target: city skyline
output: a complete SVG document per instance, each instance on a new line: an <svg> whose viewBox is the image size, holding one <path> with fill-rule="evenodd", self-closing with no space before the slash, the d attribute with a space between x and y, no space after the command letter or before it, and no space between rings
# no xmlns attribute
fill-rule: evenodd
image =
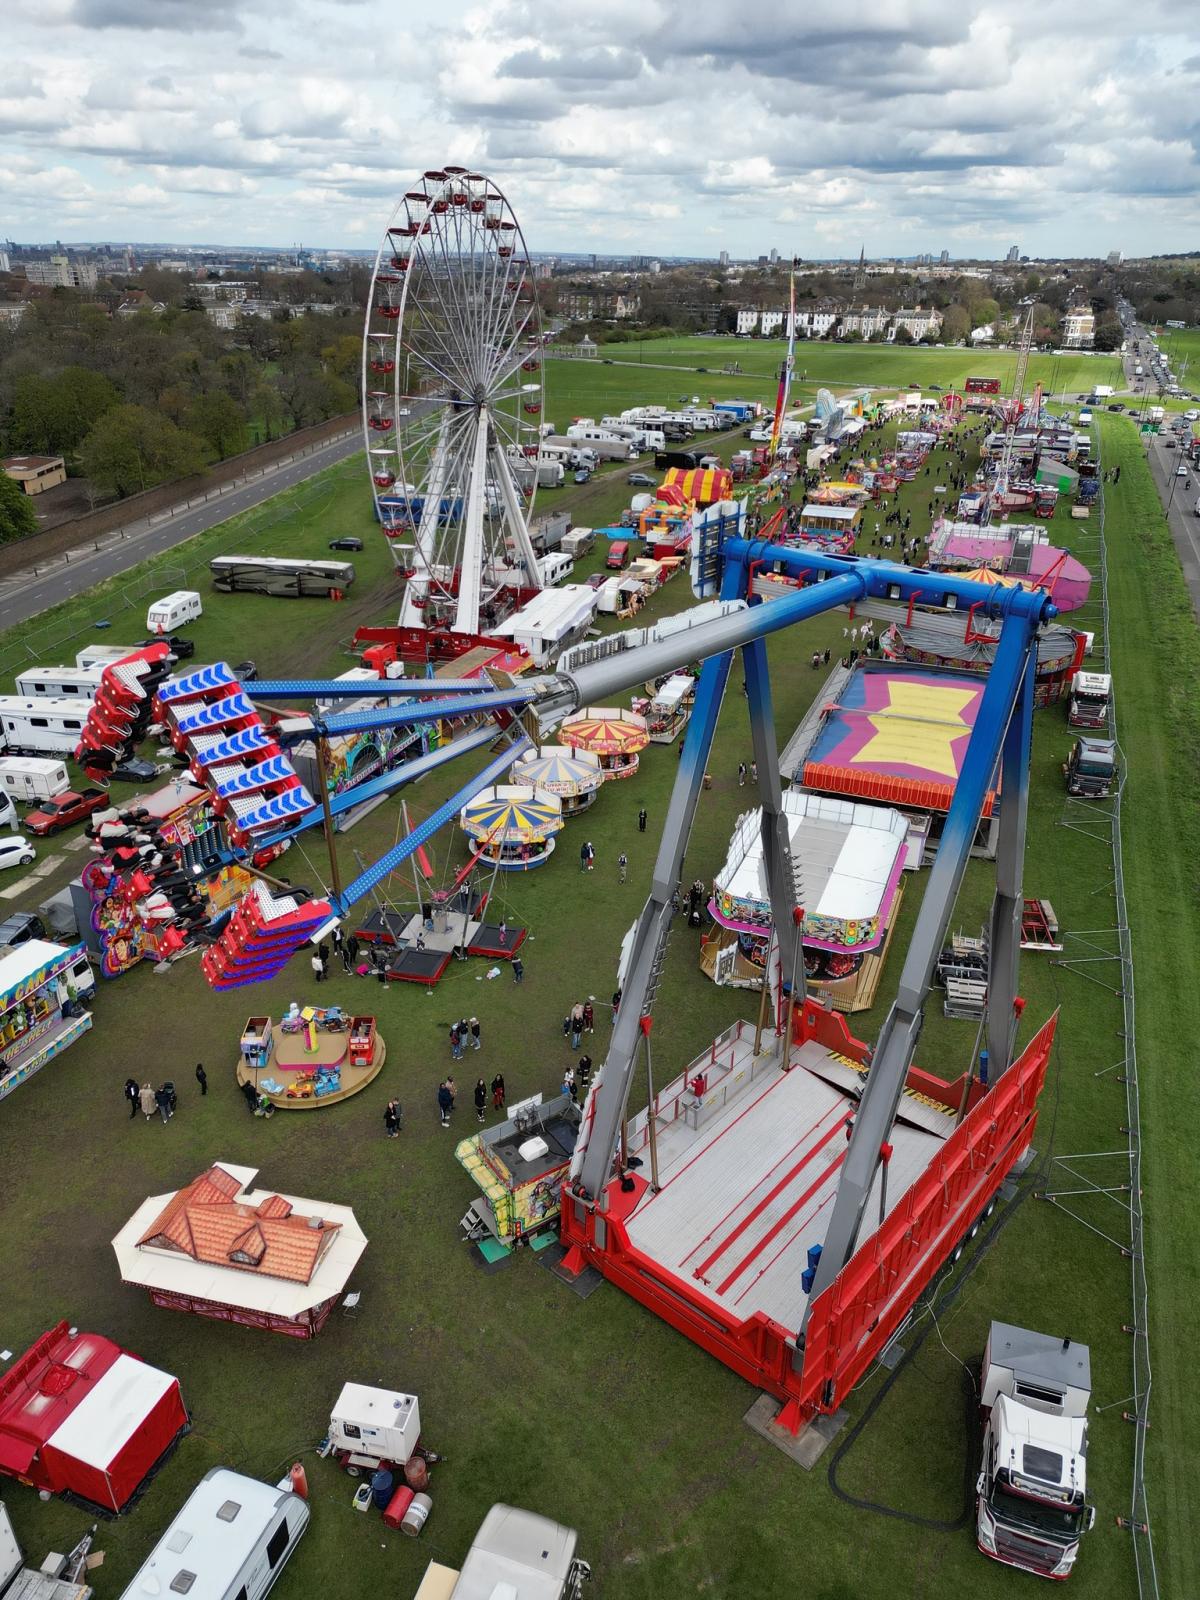
<svg viewBox="0 0 1200 1600"><path fill-rule="evenodd" d="M1014 238L1029 257L1107 256L1118 239L1126 256L1184 251L1196 238L1200 167L1191 131L1200 52L1174 8L1152 2L1134 15L1111 0L1049 9L1016 0L999 20L978 1L916 0L884 16L861 0L848 0L834 26L819 27L791 0L767 17L736 16L711 0L691 5L614 0L602 10L565 0L555 41L547 43L531 0L502 0L488 9L448 0L432 19L406 15L381 38L378 12L357 0L299 0L285 15L248 0L12 0L6 20L11 55L23 72L0 80L0 233L18 239L167 238L179 246L211 247L235 237L250 247L303 239L316 249L371 249L398 195L417 170L451 161L485 170L509 193L533 250L551 255L569 239L575 252L753 260L775 249L813 259L908 256L948 249L951 259L1002 259Z"/></svg>

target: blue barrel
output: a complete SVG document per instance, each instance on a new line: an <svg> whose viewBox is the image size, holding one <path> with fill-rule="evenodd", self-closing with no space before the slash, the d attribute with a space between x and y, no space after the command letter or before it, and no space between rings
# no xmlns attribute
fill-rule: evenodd
<svg viewBox="0 0 1200 1600"><path fill-rule="evenodd" d="M371 1478L371 1488L373 1503L376 1509L382 1512L386 1510L394 1493L394 1480L392 1472L386 1469L380 1469Z"/></svg>

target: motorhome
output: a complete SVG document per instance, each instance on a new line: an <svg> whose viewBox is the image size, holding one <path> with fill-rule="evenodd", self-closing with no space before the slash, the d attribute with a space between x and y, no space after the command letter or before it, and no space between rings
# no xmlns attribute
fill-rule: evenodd
<svg viewBox="0 0 1200 1600"><path fill-rule="evenodd" d="M9 754L72 755L80 742L84 725L92 708L91 700L77 698L33 699L22 696L0 696L0 724L4 748Z"/></svg>
<svg viewBox="0 0 1200 1600"><path fill-rule="evenodd" d="M100 684L102 667L83 668L59 665L26 669L15 677L15 687L18 695L27 698L75 698L94 699Z"/></svg>
<svg viewBox="0 0 1200 1600"><path fill-rule="evenodd" d="M201 595L195 591L179 590L152 602L147 612L146 629L152 634L164 635L199 619L202 613Z"/></svg>
<svg viewBox="0 0 1200 1600"><path fill-rule="evenodd" d="M578 559L587 554L595 547L595 533L593 529L576 527L562 537L560 546L563 552L573 559Z"/></svg>
<svg viewBox="0 0 1200 1600"><path fill-rule="evenodd" d="M0 758L0 793L10 799L34 804L52 799L70 790L70 779L65 764L60 760L46 758L6 756Z"/></svg>
<svg viewBox="0 0 1200 1600"><path fill-rule="evenodd" d="M268 1593L307 1526L311 1515L307 1501L290 1490L271 1486L226 1468L214 1467L205 1474L123 1594L120 1600L147 1600L164 1595L191 1595L193 1600L260 1600Z"/></svg>
<svg viewBox="0 0 1200 1600"><path fill-rule="evenodd" d="M571 574L574 565L572 557L560 550L556 550L537 558L538 571L544 588L552 587Z"/></svg>

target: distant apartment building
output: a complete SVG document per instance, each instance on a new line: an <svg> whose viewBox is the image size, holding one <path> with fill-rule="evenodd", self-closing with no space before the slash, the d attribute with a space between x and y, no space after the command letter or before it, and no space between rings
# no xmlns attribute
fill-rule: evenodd
<svg viewBox="0 0 1200 1600"><path fill-rule="evenodd" d="M736 333L741 336L752 334L757 330L760 312L755 309L742 309L737 312Z"/></svg>
<svg viewBox="0 0 1200 1600"><path fill-rule="evenodd" d="M730 261L730 256L728 250L722 250L719 255L719 265L723 268L728 268Z"/></svg>
<svg viewBox="0 0 1200 1600"><path fill-rule="evenodd" d="M944 266L948 264L950 259L949 252L946 248L940 251L939 264Z"/></svg>
<svg viewBox="0 0 1200 1600"><path fill-rule="evenodd" d="M256 286L248 281L214 280L205 279L192 282L188 287L205 301L218 302L239 303L244 301Z"/></svg>
<svg viewBox="0 0 1200 1600"><path fill-rule="evenodd" d="M1117 267L1121 265L1122 259L1122 252L1119 250L1115 250L1108 253L1106 260L1109 267Z"/></svg>
<svg viewBox="0 0 1200 1600"><path fill-rule="evenodd" d="M216 326L223 329L231 329L237 326L239 312L237 306L231 303L215 302L205 305L204 311L207 318Z"/></svg>
<svg viewBox="0 0 1200 1600"><path fill-rule="evenodd" d="M93 263L73 261L65 255L53 255L48 260L36 259L24 262L27 281L46 287L95 289L98 279L98 269Z"/></svg>
<svg viewBox="0 0 1200 1600"><path fill-rule="evenodd" d="M1090 348L1094 345L1095 329L1095 318L1090 306L1078 305L1068 308L1062 320L1063 345L1069 348Z"/></svg>
<svg viewBox="0 0 1200 1600"><path fill-rule="evenodd" d="M859 309L842 314L840 321L840 331L845 336L853 336L865 340L884 331L890 315L884 310L864 306Z"/></svg>
<svg viewBox="0 0 1200 1600"><path fill-rule="evenodd" d="M0 247L0 273L9 273L11 269L11 263L9 253Z"/></svg>
<svg viewBox="0 0 1200 1600"><path fill-rule="evenodd" d="M918 306L912 309L902 309L891 314L889 338L894 339L896 332L902 328L906 329L914 340L919 340L930 334L940 331L942 320L941 313L933 308L924 309Z"/></svg>
<svg viewBox="0 0 1200 1600"><path fill-rule="evenodd" d="M1015 263L1019 261L1020 257L1019 247L1014 244L1009 249L1005 258L1006 262L1011 263Z"/></svg>
<svg viewBox="0 0 1200 1600"><path fill-rule="evenodd" d="M131 317L147 310L159 316L166 310L164 302L153 301L146 291L139 289L130 289L124 296L116 308L115 315L122 317Z"/></svg>

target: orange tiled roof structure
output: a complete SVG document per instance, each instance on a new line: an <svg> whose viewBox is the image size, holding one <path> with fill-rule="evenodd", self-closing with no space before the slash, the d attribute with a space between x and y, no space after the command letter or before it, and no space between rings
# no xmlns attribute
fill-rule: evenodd
<svg viewBox="0 0 1200 1600"><path fill-rule="evenodd" d="M177 1192L138 1241L138 1246L174 1251L209 1265L224 1266L306 1285L341 1225L318 1218L293 1214L291 1203L275 1193L255 1206L237 1201L243 1185L231 1174L216 1164Z"/></svg>

